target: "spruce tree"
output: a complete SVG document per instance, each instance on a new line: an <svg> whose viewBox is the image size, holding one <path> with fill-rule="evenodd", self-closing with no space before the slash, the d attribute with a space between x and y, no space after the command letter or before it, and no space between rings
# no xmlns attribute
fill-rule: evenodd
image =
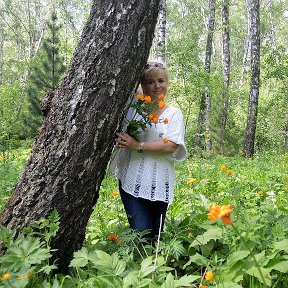
<svg viewBox="0 0 288 288"><path fill-rule="evenodd" d="M41 103L45 94L52 91L55 91L65 71L64 58L63 54L59 48L60 46L60 32L61 26L57 22L58 18L54 10L50 20L47 24L48 31L47 36L43 41L43 45L36 60L35 61L32 68L28 86L27 87L27 92L29 104L28 113L24 118L24 123L27 128L26 135L29 136L34 136L42 122L43 118L41 107Z"/></svg>

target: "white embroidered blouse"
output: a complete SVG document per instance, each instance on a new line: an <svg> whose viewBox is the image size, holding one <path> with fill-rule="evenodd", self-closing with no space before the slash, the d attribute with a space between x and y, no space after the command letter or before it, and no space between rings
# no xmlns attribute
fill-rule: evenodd
<svg viewBox="0 0 288 288"><path fill-rule="evenodd" d="M123 148L119 149L110 166L110 172L116 176L121 182L123 190L129 194L153 201L161 201L169 203L173 200L174 184L175 174L174 167L175 161L183 161L187 156L187 152L184 141L185 131L183 116L180 110L172 106L168 106L159 117L159 119L168 119L168 125L161 122L148 126L145 130L140 132L139 138L140 142L161 141L165 138L179 145L176 151L172 154L168 155L144 152L140 154L136 151Z"/></svg>

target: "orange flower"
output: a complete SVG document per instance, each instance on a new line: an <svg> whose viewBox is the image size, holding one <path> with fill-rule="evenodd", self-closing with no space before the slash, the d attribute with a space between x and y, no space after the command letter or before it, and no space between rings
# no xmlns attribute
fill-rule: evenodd
<svg viewBox="0 0 288 288"><path fill-rule="evenodd" d="M229 169L226 171L227 175L231 175L233 172L233 170L231 169Z"/></svg>
<svg viewBox="0 0 288 288"><path fill-rule="evenodd" d="M163 141L166 145L169 141L167 138L164 138Z"/></svg>
<svg viewBox="0 0 288 288"><path fill-rule="evenodd" d="M113 241L117 241L118 238L116 234L110 233L112 234L109 234L107 238L109 239L107 240Z"/></svg>
<svg viewBox="0 0 288 288"><path fill-rule="evenodd" d="M232 206L231 204L220 206L215 203L214 203L209 207L208 220L213 221L219 218L221 218L224 224L231 225L232 223L230 219L230 215L232 214L233 210L232 211Z"/></svg>
<svg viewBox="0 0 288 288"><path fill-rule="evenodd" d="M153 114L151 113L148 114L148 118L151 122L153 118Z"/></svg>
<svg viewBox="0 0 288 288"><path fill-rule="evenodd" d="M168 118L165 118L163 122L164 124L168 124L169 121Z"/></svg>
<svg viewBox="0 0 288 288"><path fill-rule="evenodd" d="M113 191L112 194L114 197L117 197L119 193L118 191Z"/></svg>
<svg viewBox="0 0 288 288"><path fill-rule="evenodd" d="M159 118L158 114L154 114L153 117L152 122L156 124L158 123L158 120Z"/></svg>
<svg viewBox="0 0 288 288"><path fill-rule="evenodd" d="M220 170L222 171L226 171L227 170L227 166L223 164L223 165L220 166Z"/></svg>
<svg viewBox="0 0 288 288"><path fill-rule="evenodd" d="M159 109L160 109L164 108L165 104L164 101L159 101L158 105Z"/></svg>
<svg viewBox="0 0 288 288"><path fill-rule="evenodd" d="M209 271L205 273L205 277L206 281L212 281L214 277L214 273L211 271Z"/></svg>
<svg viewBox="0 0 288 288"><path fill-rule="evenodd" d="M163 94L160 94L158 98L159 100L163 100L165 96L165 94L161 93Z"/></svg>
<svg viewBox="0 0 288 288"><path fill-rule="evenodd" d="M146 96L145 95L144 100L147 104L151 103L152 100L150 96Z"/></svg>
<svg viewBox="0 0 288 288"><path fill-rule="evenodd" d="M137 100L145 101L144 100L144 96L145 95L141 94L137 96Z"/></svg>
<svg viewBox="0 0 288 288"><path fill-rule="evenodd" d="M201 283L198 288L207 288L207 286L202 284L203 283Z"/></svg>

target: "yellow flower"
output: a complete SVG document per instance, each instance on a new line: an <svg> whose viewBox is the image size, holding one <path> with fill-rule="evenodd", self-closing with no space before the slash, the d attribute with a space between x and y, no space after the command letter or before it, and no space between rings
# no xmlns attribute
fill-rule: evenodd
<svg viewBox="0 0 288 288"><path fill-rule="evenodd" d="M137 97L137 101L138 100L144 101L144 95L140 94L142 95L138 95Z"/></svg>
<svg viewBox="0 0 288 288"><path fill-rule="evenodd" d="M190 231L189 234L187 236L188 238L192 238L193 236L193 235Z"/></svg>
<svg viewBox="0 0 288 288"><path fill-rule="evenodd" d="M163 122L164 124L168 124L169 121L166 117Z"/></svg>
<svg viewBox="0 0 288 288"><path fill-rule="evenodd" d="M114 191L113 190L112 195L115 197L117 197L119 193L120 192Z"/></svg>
<svg viewBox="0 0 288 288"><path fill-rule="evenodd" d="M214 277L214 273L211 271L209 271L205 273L205 277L206 281L212 281Z"/></svg>
<svg viewBox="0 0 288 288"><path fill-rule="evenodd" d="M215 203L214 203L209 207L208 220L213 221L219 218L221 218L224 224L231 225L232 223L230 219L230 215L232 214L233 210L232 211L232 206L231 204L220 206Z"/></svg>
<svg viewBox="0 0 288 288"><path fill-rule="evenodd" d="M220 170L222 171L226 171L227 170L227 166L223 164L223 165L220 166Z"/></svg>
<svg viewBox="0 0 288 288"><path fill-rule="evenodd" d="M264 192L261 190L260 190L257 192L260 197L264 195Z"/></svg>
<svg viewBox="0 0 288 288"><path fill-rule="evenodd" d="M145 95L141 94L137 96L137 100L145 101L144 100L144 96Z"/></svg>
<svg viewBox="0 0 288 288"><path fill-rule="evenodd" d="M203 283L201 283L198 288L207 288L207 286L202 284Z"/></svg>
<svg viewBox="0 0 288 288"><path fill-rule="evenodd" d="M144 100L147 104L151 103L152 100L150 96L146 96L145 95Z"/></svg>
<svg viewBox="0 0 288 288"><path fill-rule="evenodd" d="M188 180L187 183L188 184L190 185L198 181L198 179L196 178L192 178Z"/></svg>
<svg viewBox="0 0 288 288"><path fill-rule="evenodd" d="M169 141L167 138L164 138L163 141L166 145Z"/></svg>
<svg viewBox="0 0 288 288"><path fill-rule="evenodd" d="M165 104L164 101L159 101L158 105L159 109L160 109L164 108Z"/></svg>
<svg viewBox="0 0 288 288"><path fill-rule="evenodd" d="M227 175L231 175L233 172L233 170L231 169L229 169L226 171Z"/></svg>
<svg viewBox="0 0 288 288"><path fill-rule="evenodd" d="M109 239L107 240L113 241L117 241L118 238L116 234L112 233L110 234L109 234L107 238Z"/></svg>
<svg viewBox="0 0 288 288"><path fill-rule="evenodd" d="M11 274L7 272L3 274L2 273L1 279L2 281L7 280L11 277Z"/></svg>

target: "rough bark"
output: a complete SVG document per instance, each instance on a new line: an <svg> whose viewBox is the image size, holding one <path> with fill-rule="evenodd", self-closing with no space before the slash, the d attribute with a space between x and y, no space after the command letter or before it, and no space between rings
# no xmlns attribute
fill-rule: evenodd
<svg viewBox="0 0 288 288"><path fill-rule="evenodd" d="M223 150L224 143L225 139L225 132L228 114L229 96L230 69L230 46L229 11L229 0L223 0L222 13L222 72L223 76L222 91L222 103L221 112L219 140L221 149Z"/></svg>
<svg viewBox="0 0 288 288"><path fill-rule="evenodd" d="M260 64L260 27L259 4L259 0L251 0L251 13L250 11L251 19L251 29L250 33L251 35L251 69L250 88L250 92L248 114L243 151L245 156L252 157L254 153L254 148L256 128L257 121L258 101L259 96Z"/></svg>
<svg viewBox="0 0 288 288"><path fill-rule="evenodd" d="M160 0L160 6L158 18L156 38L156 49L157 59L159 59L165 62L165 45L166 25L166 0Z"/></svg>
<svg viewBox="0 0 288 288"><path fill-rule="evenodd" d="M242 62L242 70L240 83L243 84L245 81L245 79L247 71L247 65L249 54L251 47L251 42L250 35L251 25L250 8L249 10L250 4L250 0L246 0L247 14L247 34L244 45L244 52Z"/></svg>
<svg viewBox="0 0 288 288"><path fill-rule="evenodd" d="M204 148L208 151L211 150L210 125L211 103L211 97L209 91L209 77L211 64L212 50L212 46L214 30L215 22L215 0L209 0L209 11L208 28L208 32L206 46L205 58L204 69L207 74L207 82L200 100L200 104L198 116L197 127L195 141L195 146L200 148Z"/></svg>
<svg viewBox="0 0 288 288"><path fill-rule="evenodd" d="M159 0L129 0L114 1L104 0L98 1L94 0L89 18L85 26L80 43L74 54L67 73L60 87L45 105L47 114L40 132L36 140L26 167L20 178L14 194L10 198L0 219L0 223L10 228L14 228L18 230L27 225L34 219L48 216L51 211L55 209L59 212L61 221L60 230L52 244L52 248L57 249L55 257L61 270L65 269L72 258L73 252L81 248L85 235L86 226L98 197L98 192L112 150L115 134L126 112L128 103L136 86L143 67L148 57L157 19Z"/></svg>

